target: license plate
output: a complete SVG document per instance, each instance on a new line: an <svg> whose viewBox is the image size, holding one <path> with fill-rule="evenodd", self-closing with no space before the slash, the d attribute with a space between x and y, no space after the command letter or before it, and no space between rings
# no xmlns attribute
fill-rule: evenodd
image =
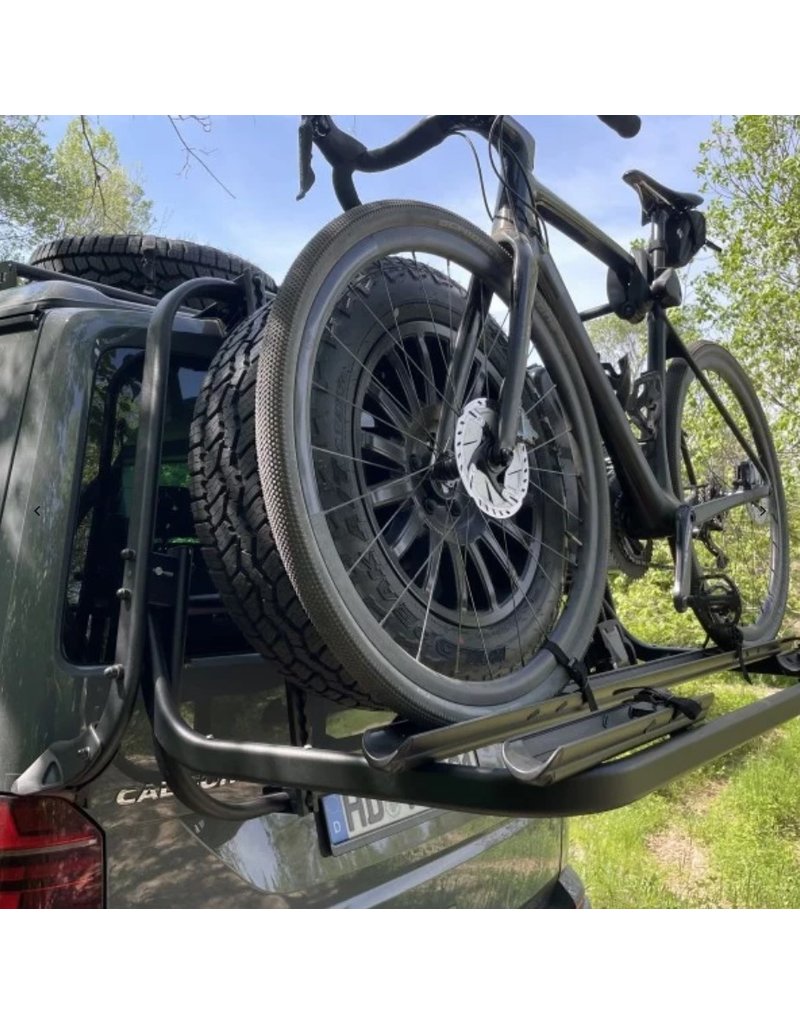
<svg viewBox="0 0 800 1024"><path fill-rule="evenodd" d="M441 810L425 806L389 801L381 801L365 797L330 794L322 797L321 804L332 853L336 855L366 843L385 837L428 818L440 814ZM477 759L473 752L449 759L451 763L477 765Z"/></svg>

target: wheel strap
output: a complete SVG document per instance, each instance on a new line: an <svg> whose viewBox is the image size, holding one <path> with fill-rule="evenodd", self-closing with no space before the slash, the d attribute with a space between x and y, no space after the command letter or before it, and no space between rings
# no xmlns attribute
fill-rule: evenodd
<svg viewBox="0 0 800 1024"><path fill-rule="evenodd" d="M589 675L585 661L576 659L569 659L559 645L550 640L546 640L542 647L553 655L557 663L566 670L571 680L576 683L592 711L597 711L599 708L588 677Z"/></svg>

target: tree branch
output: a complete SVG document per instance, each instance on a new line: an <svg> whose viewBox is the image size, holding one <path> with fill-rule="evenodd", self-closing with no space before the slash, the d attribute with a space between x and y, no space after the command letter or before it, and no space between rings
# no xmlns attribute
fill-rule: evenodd
<svg viewBox="0 0 800 1024"><path fill-rule="evenodd" d="M100 172L100 168L110 173L109 169L96 155L92 142L85 114L80 116L80 124L83 137L92 163L93 181L93 189L90 204L90 212L94 209L95 197L99 195L102 209L104 222L108 219L105 198L102 188L102 176Z"/></svg>
<svg viewBox="0 0 800 1024"><path fill-rule="evenodd" d="M181 172L187 172L193 158L209 175L231 198L235 199L236 197L211 169L198 153L202 152L187 143L176 122L182 117L167 115L168 119L180 141L186 154L184 166ZM210 129L210 124L207 119L200 117L194 117L207 133Z"/></svg>

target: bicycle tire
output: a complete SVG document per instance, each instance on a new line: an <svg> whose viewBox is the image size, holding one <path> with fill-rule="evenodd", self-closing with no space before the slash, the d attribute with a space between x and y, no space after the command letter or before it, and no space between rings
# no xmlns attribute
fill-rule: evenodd
<svg viewBox="0 0 800 1024"><path fill-rule="evenodd" d="M713 529L693 542L692 571L693 593L698 589L704 576L714 577L722 573L733 581L741 597L741 618L734 623L733 616L715 616L700 604L692 609L711 640L727 648L739 642L756 643L772 639L778 634L786 608L789 580L789 544L787 511L779 463L766 416L747 373L729 351L716 343L703 341L688 346L693 359L708 378L766 470L773 491L768 499L732 509L714 521ZM742 476L739 466L749 462L745 450L715 408L685 359L674 359L668 368L665 393L670 469L675 493L691 501L704 488L706 497L713 496L713 488L724 490L736 487L734 480ZM720 551L727 564L721 564L713 547Z"/></svg>
<svg viewBox="0 0 800 1024"><path fill-rule="evenodd" d="M437 395L435 342L441 344L449 313L452 345L460 312L451 301L454 266L488 284L494 296L509 298L511 257L475 226L441 208L413 202L385 201L350 210L322 230L303 250L288 273L272 309L259 366L256 396L256 435L260 477L271 527L286 570L316 629L348 672L381 703L415 719L431 722L457 721L522 706L562 691L570 677L543 645L547 639L571 659L583 657L603 600L608 543L608 497L600 437L587 392L555 316L540 293L536 301L533 332L542 366L527 378L524 423L533 424L533 402L541 406L532 429L546 439L525 449L530 481L520 507L506 518L528 516L531 533L501 525L507 509L489 505L489 519L462 478L452 483L453 497L440 499L423 459L422 480L435 507L426 523L428 556L414 575L397 554L404 542L393 543L367 501L369 468L362 454L367 441L373 468L386 458L404 470L399 444L381 435L380 419L406 424L394 427L406 453L433 428L422 425L438 398L418 409L411 420L400 418L400 383L409 414L424 377ZM424 322L417 348L402 334L388 279L401 254L409 254L421 273L420 315ZM498 330L473 369L473 386L486 393L471 400L471 411L487 425L502 379L506 339ZM360 313L358 289L373 278L378 267L387 290L386 308L376 327L364 320L360 335L353 325ZM426 288L436 260L446 261L440 284L448 297L432 304ZM413 493L396 506L410 520L417 515L418 496ZM449 549L449 579L442 583L440 565ZM336 330L347 322L349 347L343 346ZM421 596L415 579L434 577ZM558 575L547 573L552 558L560 559ZM511 538L499 555L498 535ZM494 550L495 576L485 563ZM448 366L446 346L437 365ZM398 485L414 472L389 479ZM427 568L438 548L436 570Z"/></svg>

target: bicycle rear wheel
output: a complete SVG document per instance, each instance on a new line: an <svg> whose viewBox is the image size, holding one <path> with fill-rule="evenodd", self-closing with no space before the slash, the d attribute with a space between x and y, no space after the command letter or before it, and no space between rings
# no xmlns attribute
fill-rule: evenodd
<svg viewBox="0 0 800 1024"><path fill-rule="evenodd" d="M568 679L544 644L549 638L570 658L584 655L604 596L609 504L600 441L587 394L553 314L540 295L535 309L530 371L526 383L514 458L499 482L486 471L485 452L494 428L507 359L504 325L511 275L510 258L476 227L441 209L417 203L383 202L349 211L318 234L299 256L283 283L270 317L257 382L256 429L260 476L269 518L286 570L313 623L343 665L381 703L423 721L452 721L506 709L557 693ZM434 442L469 278L477 278L495 298L482 312L480 337L450 450L434 454Z"/></svg>
<svg viewBox="0 0 800 1024"><path fill-rule="evenodd" d="M774 638L780 629L787 602L789 575L789 542L787 513L779 464L766 417L749 378L733 355L722 346L706 341L690 346L692 356L707 378L765 470L766 482L685 361L674 359L667 373L665 400L671 472L676 493L691 503L768 482L773 490L769 497L728 510L701 528L693 546L693 589L702 599L693 609L701 625L716 643L728 647L737 640L738 629L744 642L753 643Z"/></svg>

